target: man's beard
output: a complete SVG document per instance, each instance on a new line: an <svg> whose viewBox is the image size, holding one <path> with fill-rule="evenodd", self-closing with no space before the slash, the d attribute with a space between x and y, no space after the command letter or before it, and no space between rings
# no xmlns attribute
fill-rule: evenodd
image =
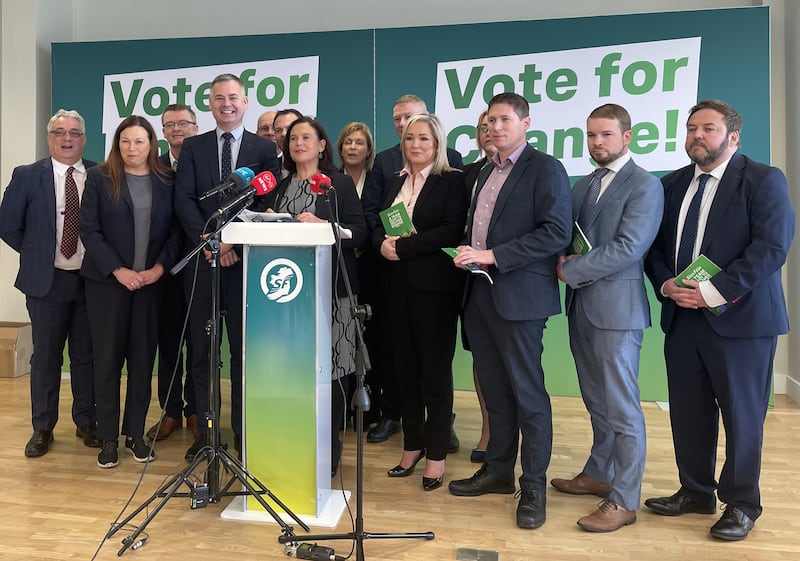
<svg viewBox="0 0 800 561"><path fill-rule="evenodd" d="M701 166L706 166L718 160L722 156L723 156L727 149L729 141L729 135L726 135L725 140L715 149L711 150L705 143L701 144L692 144L687 152L687 153L692 161ZM706 149L706 153L696 156L691 155L691 149L695 146L701 146Z"/></svg>

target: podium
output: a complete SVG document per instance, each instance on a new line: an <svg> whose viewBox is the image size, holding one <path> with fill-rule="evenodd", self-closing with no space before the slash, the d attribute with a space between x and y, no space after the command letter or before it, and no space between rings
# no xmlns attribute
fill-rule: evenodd
<svg viewBox="0 0 800 561"><path fill-rule="evenodd" d="M331 489L331 400L332 246L334 239L330 223L256 223L234 222L222 231L222 242L243 245L243 322L243 404L242 465L308 525L335 527L350 493ZM223 513L222 518L275 522L253 497L236 497Z"/></svg>

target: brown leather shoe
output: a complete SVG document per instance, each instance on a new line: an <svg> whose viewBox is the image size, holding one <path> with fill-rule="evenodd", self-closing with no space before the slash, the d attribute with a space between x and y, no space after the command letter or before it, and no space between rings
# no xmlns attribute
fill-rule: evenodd
<svg viewBox="0 0 800 561"><path fill-rule="evenodd" d="M586 531L595 532L612 532L617 530L624 526L630 525L636 522L636 512L627 510L618 505L613 500L607 499L599 503L597 509L589 515L583 517L578 520L577 524Z"/></svg>
<svg viewBox="0 0 800 561"><path fill-rule="evenodd" d="M611 485L593 480L582 472L572 479L555 479L551 480L551 485L561 492L576 495L596 495L602 498L607 498L611 490Z"/></svg>
<svg viewBox="0 0 800 561"><path fill-rule="evenodd" d="M197 440L200 436L198 426L197 414L193 414L186 418L186 425L192 434L194 439Z"/></svg>
<svg viewBox="0 0 800 561"><path fill-rule="evenodd" d="M159 441L164 440L170 436L175 430L179 429L182 425L181 419L178 419L165 415L159 428L158 422L147 431L146 435L148 439ZM158 428L158 434L155 433Z"/></svg>

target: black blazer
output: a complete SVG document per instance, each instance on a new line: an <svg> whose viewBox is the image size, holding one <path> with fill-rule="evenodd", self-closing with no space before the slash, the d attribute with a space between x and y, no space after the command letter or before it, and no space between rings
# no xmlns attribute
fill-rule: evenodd
<svg viewBox="0 0 800 561"><path fill-rule="evenodd" d="M49 292L52 284L56 246L56 213L55 190L52 161L49 157L28 165L20 166L14 169L11 180L4 193L0 207L0 237L20 255L20 264L15 286L26 295L34 297L43 297ZM87 170L97 163L83 159L83 164Z"/></svg>
<svg viewBox="0 0 800 561"><path fill-rule="evenodd" d="M98 281L117 282L111 273L119 267L132 268L134 256L134 230L133 203L123 174L120 197L113 197L111 182L107 175L105 165L92 168L88 174L81 207L80 235L86 250L81 271L82 276ZM152 197L150 236L145 267L150 268L160 262L166 271L173 266L178 254L180 242L180 233L173 219L173 186L161 182L157 175L151 173Z"/></svg>
<svg viewBox="0 0 800 561"><path fill-rule="evenodd" d="M220 180L218 145L215 129L206 133L185 139L182 146L176 179L175 196L175 210L188 238L186 247L193 247L199 243L204 232L206 220L220 207L219 197L210 197L202 201L197 200L201 194L219 184ZM270 171L279 179L280 175L275 143L244 130L235 167L247 167L257 174L264 171Z"/></svg>
<svg viewBox="0 0 800 561"><path fill-rule="evenodd" d="M453 266L452 259L440 249L447 247L456 247L463 237L466 222L467 204L466 191L463 175L460 171L447 171L439 175L429 175L415 205L412 221L418 234L397 240L396 249L400 262L407 263L409 280L414 289L430 291L462 290L466 272ZM381 209L390 208L405 180L405 176L396 176L388 183ZM372 235L373 248L380 256L380 247L385 238L385 231L380 219ZM390 266L396 263L389 261Z"/></svg>
<svg viewBox="0 0 800 561"><path fill-rule="evenodd" d="M342 239L342 252L353 292L357 294L360 290L357 265L354 249L363 247L367 243L368 231L362 208L352 178L345 174L332 170L327 170L323 172L330 177L333 194L329 194L331 203L335 202L337 217L331 217L330 207L324 195L317 196L314 208L314 215L330 222L337 221L342 228L350 229L353 235L352 239ZM271 192L265 195L261 201L254 207L260 210L273 209L284 195L291 179L291 175L280 181L277 187ZM346 290L341 272L336 279L338 296L342 297L346 296ZM334 274L339 270L335 253L333 259L333 270Z"/></svg>

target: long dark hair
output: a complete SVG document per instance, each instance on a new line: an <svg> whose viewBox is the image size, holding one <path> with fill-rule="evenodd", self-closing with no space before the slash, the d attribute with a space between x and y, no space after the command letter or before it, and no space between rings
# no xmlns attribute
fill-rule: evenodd
<svg viewBox="0 0 800 561"><path fill-rule="evenodd" d="M120 198L122 178L124 174L124 162L121 155L119 144L122 131L130 127L139 126L146 130L150 144L150 148L147 160L147 164L150 172L156 175L162 183L169 184L174 183L174 172L160 161L158 151L158 142L153 127L146 118L136 115L131 115L120 123L115 132L111 149L108 158L103 165L112 185L112 193L115 198Z"/></svg>
<svg viewBox="0 0 800 561"><path fill-rule="evenodd" d="M292 174L296 173L297 169L296 162L292 159L289 148L289 141L292 129L299 124L305 123L309 125L316 131L319 140L325 140L325 146L318 164L319 169L325 171L334 169L333 149L329 137L319 121L311 117L304 116L294 121L288 128L285 136L283 153L284 157L283 166Z"/></svg>

